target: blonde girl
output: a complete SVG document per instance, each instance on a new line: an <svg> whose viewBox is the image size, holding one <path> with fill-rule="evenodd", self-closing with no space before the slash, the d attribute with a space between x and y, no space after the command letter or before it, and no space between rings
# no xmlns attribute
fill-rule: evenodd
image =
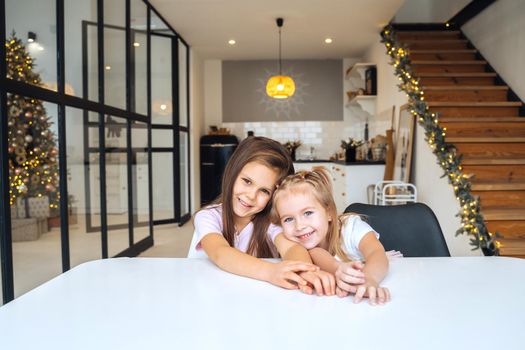
<svg viewBox="0 0 525 350"><path fill-rule="evenodd" d="M303 171L285 178L280 184L274 194L272 213L272 222L281 224L285 236L291 241L299 243L309 251L314 263L335 276L337 288L336 292L338 296L346 296L350 293L354 295L354 302L360 302L364 296L368 296L371 305L382 304L390 300L390 293L388 289L379 285L388 271L388 260L383 247L378 239L379 235L357 215L347 214L338 217L328 173L323 169L317 169L313 171Z"/></svg>
<svg viewBox="0 0 525 350"><path fill-rule="evenodd" d="M210 205L199 211L194 218L195 232L187 257L207 257L223 270L236 274L270 282L275 285L290 289L299 289L304 292L330 295L335 294L335 279L329 274L318 269L312 262L308 253L302 246L288 240L282 233L282 228L270 223L271 198L276 184L286 176L293 173L293 163L287 151L279 142L263 137L249 137L241 142L227 164L222 179L221 195ZM279 255L285 260L277 263L257 258L273 258Z"/></svg>

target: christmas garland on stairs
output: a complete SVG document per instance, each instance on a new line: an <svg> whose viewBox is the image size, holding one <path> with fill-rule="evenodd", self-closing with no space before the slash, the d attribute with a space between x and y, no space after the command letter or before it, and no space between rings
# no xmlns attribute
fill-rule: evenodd
<svg viewBox="0 0 525 350"><path fill-rule="evenodd" d="M460 234L466 234L470 236L470 244L476 249L481 248L485 255L493 255L498 253L495 247L495 239L499 237L499 233L492 234L487 230L480 208L480 202L478 197L471 194L471 175L463 174L461 163L462 155L458 155L455 146L445 141L446 129L439 126L439 114L430 112L424 97L424 92L419 85L419 80L414 74L410 64L409 53L406 47L399 44L393 28L389 25L383 29L381 35L388 54L391 58L391 62L400 81L399 88L406 93L409 99L409 111L417 118L418 122L425 130L426 140L437 158L438 163L444 171L443 177L447 177L449 182L453 187L456 197L460 204L462 210L456 215L461 217L461 226L456 232L456 236Z"/></svg>

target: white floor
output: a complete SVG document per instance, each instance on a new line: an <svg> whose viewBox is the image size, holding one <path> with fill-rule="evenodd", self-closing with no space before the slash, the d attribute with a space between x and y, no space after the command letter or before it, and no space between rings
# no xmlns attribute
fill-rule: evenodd
<svg viewBox="0 0 525 350"><path fill-rule="evenodd" d="M60 274L62 270L60 238L60 228L53 228L38 239L33 241L19 242L13 242L13 258L15 293L15 298ZM160 225L154 226L154 245L139 256L152 257L186 257L193 232L193 225L190 221L180 228L177 224ZM79 216L79 223L70 226L70 250L71 268L85 262L101 258L100 232L86 233L85 226ZM116 230L108 232L108 247L109 255L113 256L128 246L128 229L124 230ZM137 241L148 235L148 227L141 227L136 229Z"/></svg>

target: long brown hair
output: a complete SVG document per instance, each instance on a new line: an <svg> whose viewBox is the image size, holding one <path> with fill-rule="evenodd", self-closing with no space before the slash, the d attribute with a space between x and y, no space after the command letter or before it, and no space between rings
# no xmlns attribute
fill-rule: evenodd
<svg viewBox="0 0 525 350"><path fill-rule="evenodd" d="M326 237L328 244L328 252L332 255L337 255L344 261L350 261L342 247L340 227L341 229L341 223L337 215L337 208L333 196L333 192L329 174L327 170L323 168L317 168L311 171L301 171L293 175L288 176L279 184L277 189L273 195L273 202L277 201L280 195L288 191L300 191L302 187L307 186L305 190L310 190L314 197L319 203L326 210L328 215L331 219L328 225L328 231ZM271 211L272 222L279 223L279 215L274 205Z"/></svg>
<svg viewBox="0 0 525 350"><path fill-rule="evenodd" d="M286 176L294 173L293 163L289 153L281 144L274 140L264 137L254 137L245 138L239 145L226 165L222 180L221 190L221 194L215 199L214 204L222 204L223 235L231 247L234 246L235 231L233 205L233 188L236 180L244 166L251 162L256 162L275 170L278 174L277 178L279 183ZM254 256L263 258L274 257L274 251L269 244L267 236L267 231L270 224L270 219L269 215L272 204L272 199L271 199L263 210L255 215L252 221L254 229L248 246L247 253Z"/></svg>

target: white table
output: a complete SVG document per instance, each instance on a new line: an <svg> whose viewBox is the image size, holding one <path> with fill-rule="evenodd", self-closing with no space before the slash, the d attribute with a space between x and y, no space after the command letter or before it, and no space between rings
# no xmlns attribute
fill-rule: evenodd
<svg viewBox="0 0 525 350"><path fill-rule="evenodd" d="M351 298L305 296L297 291L289 291L258 281L223 272L207 260L193 259L125 258L93 261L74 268L0 308L0 349L7 349L229 349L473 349L524 349L525 287L525 260L493 257L470 257L466 258L405 258L392 261L390 273L385 282L392 292L393 300L386 306L372 307L366 303L353 304Z"/></svg>

